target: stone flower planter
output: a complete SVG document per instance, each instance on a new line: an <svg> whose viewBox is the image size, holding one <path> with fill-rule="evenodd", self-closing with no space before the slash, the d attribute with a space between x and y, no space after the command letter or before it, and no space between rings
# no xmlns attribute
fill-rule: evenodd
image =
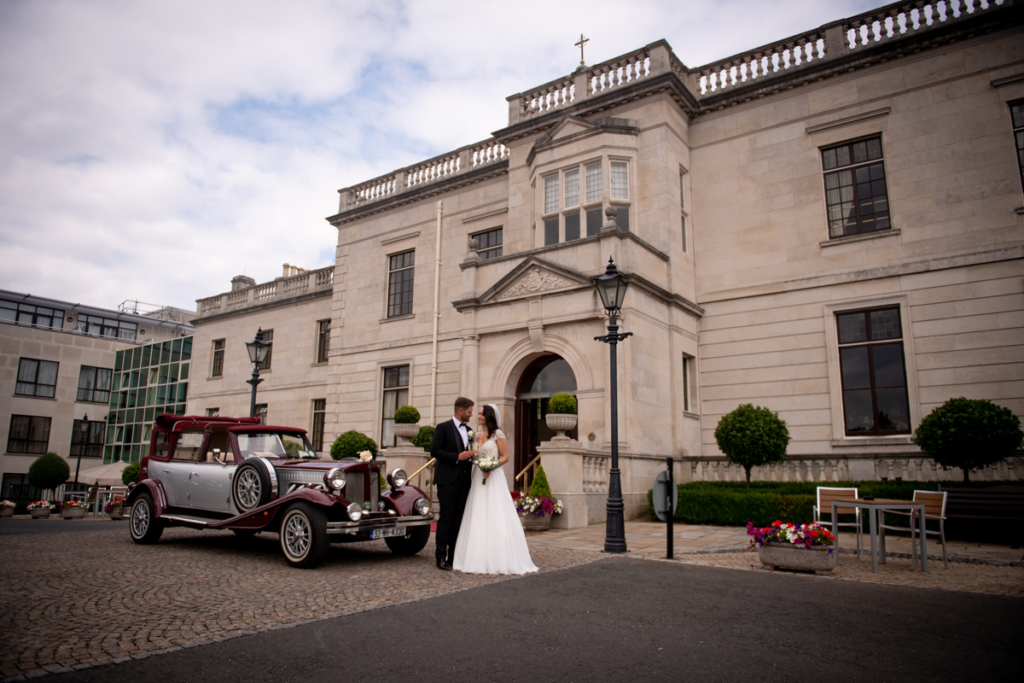
<svg viewBox="0 0 1024 683"><path fill-rule="evenodd" d="M0 509L0 518L9 518L13 517L14 511L14 507L5 507Z"/></svg>
<svg viewBox="0 0 1024 683"><path fill-rule="evenodd" d="M551 524L551 515L544 515L539 517L535 517L529 514L525 514L520 517L524 530L531 531L545 531L549 529Z"/></svg>
<svg viewBox="0 0 1024 683"><path fill-rule="evenodd" d="M118 507L116 508L112 508L108 514L111 520L119 520L123 519L124 513L124 507Z"/></svg>
<svg viewBox="0 0 1024 683"><path fill-rule="evenodd" d="M32 519L45 519L50 517L51 510L47 508L37 508L29 511Z"/></svg>
<svg viewBox="0 0 1024 683"><path fill-rule="evenodd" d="M61 510L61 517L64 519L81 519L85 517L86 509L82 508L66 508Z"/></svg>
<svg viewBox="0 0 1024 683"><path fill-rule="evenodd" d="M801 571L814 571L831 572L836 565L836 552L830 554L827 548L821 546L809 548L802 548L789 544L768 543L758 547L759 558L762 564L769 567Z"/></svg>
<svg viewBox="0 0 1024 683"><path fill-rule="evenodd" d="M578 419L577 415L573 414L564 414L548 413L545 417L545 422L550 430L557 432L555 439L566 439L565 432L569 431L576 427Z"/></svg>
<svg viewBox="0 0 1024 683"><path fill-rule="evenodd" d="M406 423L402 424L396 423L393 427L394 434L404 441L398 445L407 445L409 440L417 436L420 428L418 424L410 424Z"/></svg>

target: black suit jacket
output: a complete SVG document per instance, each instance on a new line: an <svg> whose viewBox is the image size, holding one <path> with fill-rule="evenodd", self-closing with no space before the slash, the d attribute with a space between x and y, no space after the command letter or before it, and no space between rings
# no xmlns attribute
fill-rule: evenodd
<svg viewBox="0 0 1024 683"><path fill-rule="evenodd" d="M436 484L445 485L455 484L460 477L470 478L471 474L472 462L468 460L458 461L458 455L465 450L462 439L452 419L448 419L436 426L431 446L431 457L436 459L434 479Z"/></svg>

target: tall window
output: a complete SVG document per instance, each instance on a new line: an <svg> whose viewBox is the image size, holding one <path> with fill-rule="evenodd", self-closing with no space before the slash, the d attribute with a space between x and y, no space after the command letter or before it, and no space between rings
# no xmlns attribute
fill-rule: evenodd
<svg viewBox="0 0 1024 683"><path fill-rule="evenodd" d="M8 453L42 454L47 452L51 419L47 417L12 415L7 446Z"/></svg>
<svg viewBox="0 0 1024 683"><path fill-rule="evenodd" d="M223 339L213 341L213 355L211 373L211 377L219 377L223 376L223 369L225 346L225 340Z"/></svg>
<svg viewBox="0 0 1024 683"><path fill-rule="evenodd" d="M881 309L836 314L846 435L858 435L910 433L910 417L899 306Z"/></svg>
<svg viewBox="0 0 1024 683"><path fill-rule="evenodd" d="M681 228L682 249L685 253L688 249L687 228L689 212L686 200L686 181L688 172L684 169L680 168L679 181L680 203Z"/></svg>
<svg viewBox="0 0 1024 683"><path fill-rule="evenodd" d="M630 206L626 203L629 199L628 174L628 163L624 161L611 161L610 166L611 170L610 179L610 199L617 209L616 222L620 229L624 231L630 231Z"/></svg>
<svg viewBox="0 0 1024 683"><path fill-rule="evenodd" d="M135 341L137 336L138 324L122 321L115 318L106 318L99 316L79 314L77 325L77 331L81 333L96 336L115 338L128 341Z"/></svg>
<svg viewBox="0 0 1024 683"><path fill-rule="evenodd" d="M868 233L891 228L885 178L885 171L880 137L873 138L822 150L822 156L830 238Z"/></svg>
<svg viewBox="0 0 1024 683"><path fill-rule="evenodd" d="M414 263L414 250L389 256L389 281L387 314L388 318L412 314Z"/></svg>
<svg viewBox="0 0 1024 683"><path fill-rule="evenodd" d="M1011 111L1012 124L1018 161L1019 169L1021 173L1022 189L1024 189L1024 102L1018 102L1010 105Z"/></svg>
<svg viewBox="0 0 1024 683"><path fill-rule="evenodd" d="M478 248L477 252L480 259L485 260L495 258L502 256L503 250L503 228L497 228L476 234L471 237L477 240Z"/></svg>
<svg viewBox="0 0 1024 683"><path fill-rule="evenodd" d="M400 407L408 403L409 393L409 365L404 365L384 369L382 422L381 437L381 446L386 447L397 445L393 429L395 411Z"/></svg>
<svg viewBox="0 0 1024 683"><path fill-rule="evenodd" d="M324 429L326 404L326 399L317 399L313 401L313 415L311 435L313 450L316 452L323 452Z"/></svg>
<svg viewBox="0 0 1024 683"><path fill-rule="evenodd" d="M13 302L5 300L0 300L0 320L15 322L19 324L58 329L62 329L64 311L45 307Z"/></svg>
<svg viewBox="0 0 1024 683"><path fill-rule="evenodd" d="M81 453L83 457L103 457L104 435L107 423L98 421L89 421L84 441L85 447ZM73 424L71 444L69 455L76 458L79 454L83 443L81 427L82 421L75 419Z"/></svg>
<svg viewBox="0 0 1024 683"><path fill-rule="evenodd" d="M264 361L258 364L259 370L271 370L271 361L273 349L272 346L267 350L267 354ZM273 330L263 330L262 335L263 341L270 344L273 340Z"/></svg>
<svg viewBox="0 0 1024 683"><path fill-rule="evenodd" d="M683 408L685 412L695 412L694 408L696 379L695 374L695 357L683 353Z"/></svg>
<svg viewBox="0 0 1024 683"><path fill-rule="evenodd" d="M113 370L82 365L80 371L80 375L76 400L86 402L109 403Z"/></svg>
<svg viewBox="0 0 1024 683"><path fill-rule="evenodd" d="M322 320L318 322L318 337L316 363L328 363L331 324L331 320Z"/></svg>
<svg viewBox="0 0 1024 683"><path fill-rule="evenodd" d="M58 363L31 359L21 358L19 362L19 369L15 391L15 395L54 398L57 381Z"/></svg>
<svg viewBox="0 0 1024 683"><path fill-rule="evenodd" d="M256 412L255 416L260 418L260 424L264 425L268 424L268 404L255 404Z"/></svg>

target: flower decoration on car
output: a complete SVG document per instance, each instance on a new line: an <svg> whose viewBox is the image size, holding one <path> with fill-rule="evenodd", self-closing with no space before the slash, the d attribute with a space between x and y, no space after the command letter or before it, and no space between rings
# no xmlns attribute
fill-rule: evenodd
<svg viewBox="0 0 1024 683"><path fill-rule="evenodd" d="M818 523L804 524L785 523L776 520L769 526L761 528L755 527L753 522L748 522L747 533L752 537L750 549L770 543L790 544L797 547L809 548L816 547L824 547L828 549L829 555L833 553L835 538L831 532Z"/></svg>
<svg viewBox="0 0 1024 683"><path fill-rule="evenodd" d="M373 454L368 450L363 450L358 455L360 462L369 462L373 460Z"/></svg>

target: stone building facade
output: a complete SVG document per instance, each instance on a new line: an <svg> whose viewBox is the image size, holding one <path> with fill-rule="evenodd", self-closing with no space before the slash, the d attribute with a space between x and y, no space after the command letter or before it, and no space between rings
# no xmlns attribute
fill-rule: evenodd
<svg viewBox="0 0 1024 683"><path fill-rule="evenodd" d="M594 340L607 324L592 282L611 257L630 284L620 322L634 336L619 345L619 431L627 514L637 514L666 455L678 458L680 479L738 479L741 470L724 462L712 436L719 418L744 402L767 406L787 421L792 437L787 464L755 472L756 479L952 478L911 445L910 432L930 410L952 396L987 397L1024 415L1024 304L1021 221L1024 214L1024 44L1019 1L997 3L900 2L702 67L688 69L664 40L508 98L509 120L492 138L340 191L340 211L327 220L339 231L331 292L296 324L308 331L318 316L330 316L332 334L327 368L305 367L289 383L315 382L326 401L326 439L353 427L387 444L390 412L398 401L411 403L433 422L448 418L456 395L500 406L515 457L509 480L539 452L568 509L568 526L600 518L607 479L609 444L608 346ZM579 399L579 424L569 444L542 445L551 435L540 421L548 396L567 389ZM981 476L992 478L1024 477L1019 457ZM204 329L202 301L196 336Z"/></svg>

